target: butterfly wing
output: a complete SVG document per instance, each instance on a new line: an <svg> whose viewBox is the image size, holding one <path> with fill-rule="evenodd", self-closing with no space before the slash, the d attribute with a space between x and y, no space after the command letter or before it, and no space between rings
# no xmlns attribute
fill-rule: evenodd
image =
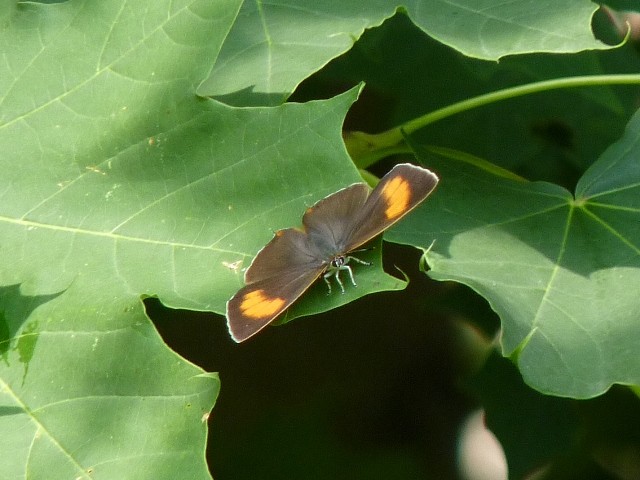
<svg viewBox="0 0 640 480"><path fill-rule="evenodd" d="M265 327L294 302L307 289L312 285L324 269L323 260L310 243L305 232L292 228L278 231L270 242L260 250L245 273L246 286L239 290L227 303L226 315L228 327L233 339L240 342L252 336Z"/></svg>
<svg viewBox="0 0 640 480"><path fill-rule="evenodd" d="M261 331L304 293L325 270L333 255L346 253L363 244L394 224L426 198L436 186L438 179L436 175L426 169L408 164L400 164L393 168L380 182L370 195L368 187L361 183L352 185L321 200L307 210L303 217L304 230L290 228L278 231L272 240L258 253L245 274L246 286L239 290L227 303L227 321L232 338L239 343Z"/></svg>
<svg viewBox="0 0 640 480"><path fill-rule="evenodd" d="M293 228L278 231L270 242L260 250L245 273L246 286L239 290L227 303L226 313L229 330L233 339L240 342L252 336L269 324L307 290L323 272L335 252L336 242L347 239L348 227L351 220L363 206L368 196L368 187L363 184L354 184L321 200L307 210L303 218L304 231Z"/></svg>
<svg viewBox="0 0 640 480"><path fill-rule="evenodd" d="M323 258L310 242L305 232L294 228L289 228L277 231L271 241L259 251L245 273L245 283L249 284L274 277L278 277L284 272L291 269L305 269L314 270L322 265Z"/></svg>
<svg viewBox="0 0 640 480"><path fill-rule="evenodd" d="M270 323L285 310L311 286L322 272L323 267L308 268L301 266L295 266L282 271L278 275L257 281L242 288L227 302L226 314L228 328L233 339L237 342L241 342L256 334Z"/></svg>
<svg viewBox="0 0 640 480"><path fill-rule="evenodd" d="M326 260L335 254L344 253L344 246L349 237L352 230L354 219L358 218L363 207L366 203L369 193L369 187L363 183L356 183L330 195L308 208L303 217L303 223L309 242L321 257Z"/></svg>
<svg viewBox="0 0 640 480"><path fill-rule="evenodd" d="M409 164L398 164L386 175L382 179L368 197L365 203L351 223L353 227L346 240L345 252L351 251L375 237L395 223L420 204L434 189L438 182L438 177L427 169Z"/></svg>

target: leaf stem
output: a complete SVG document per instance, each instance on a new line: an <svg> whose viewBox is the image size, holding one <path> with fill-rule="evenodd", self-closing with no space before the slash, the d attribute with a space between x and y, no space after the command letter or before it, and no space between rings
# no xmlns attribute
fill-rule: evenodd
<svg viewBox="0 0 640 480"><path fill-rule="evenodd" d="M542 81L500 90L458 102L429 113L386 131L376 134L370 134L362 132L350 132L345 135L345 141L349 152L360 168L365 168L384 156L386 152L402 143L406 134L410 134L430 124L459 113L500 101L555 89L610 85L633 84L640 84L640 74L619 74L617 75L601 75L568 77Z"/></svg>

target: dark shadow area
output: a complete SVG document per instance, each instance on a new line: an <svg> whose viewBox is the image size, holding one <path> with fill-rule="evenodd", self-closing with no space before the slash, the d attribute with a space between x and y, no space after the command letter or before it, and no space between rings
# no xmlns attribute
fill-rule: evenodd
<svg viewBox="0 0 640 480"><path fill-rule="evenodd" d="M471 352L480 350L464 336L459 321L448 316L446 306L451 300L467 302L457 312L473 311L476 318L486 318L487 331L495 330L497 322L485 303L462 286L433 282L417 270L419 253L416 249L387 244L385 250L386 270L397 275L396 266L408 274L412 281L405 291L372 295L325 314L299 319L281 327L271 327L239 346L230 339L224 320L221 316L166 310L155 300L146 301L147 309L165 339L177 352L209 371L219 371L222 384L220 396L211 416L208 460L214 477L219 479L278 478L423 478L456 479L455 452L457 430L462 420L477 404L460 384L460 379L470 374L479 360Z"/></svg>

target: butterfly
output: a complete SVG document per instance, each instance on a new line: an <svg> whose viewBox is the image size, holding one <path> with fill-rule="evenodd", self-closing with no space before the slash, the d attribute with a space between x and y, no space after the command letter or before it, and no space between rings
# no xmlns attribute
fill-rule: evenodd
<svg viewBox="0 0 640 480"><path fill-rule="evenodd" d="M350 255L354 251L393 225L422 202L436 187L439 179L434 173L424 168L405 163L397 165L383 177L372 192L365 183L356 183L327 196L306 210L302 219L303 228L289 228L277 231L271 241L259 251L245 273L245 285L226 304L226 315L229 331L235 342L241 342L253 336L272 322L305 292L322 275L331 291L330 277L334 276L343 294L344 287L339 275L343 271L349 275L352 284L357 285L349 262L366 263Z"/></svg>

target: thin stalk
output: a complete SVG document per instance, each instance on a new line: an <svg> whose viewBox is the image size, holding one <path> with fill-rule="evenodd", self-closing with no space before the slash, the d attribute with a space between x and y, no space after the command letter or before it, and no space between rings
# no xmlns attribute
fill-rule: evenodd
<svg viewBox="0 0 640 480"><path fill-rule="evenodd" d="M410 134L430 124L459 113L497 102L526 95L557 89L596 86L630 84L640 84L640 74L621 74L617 75L602 75L570 77L543 81L504 89L461 101L429 113L386 131L376 134L366 134L362 132L352 132L366 142L375 149L388 147L400 144L403 140L403 134Z"/></svg>

